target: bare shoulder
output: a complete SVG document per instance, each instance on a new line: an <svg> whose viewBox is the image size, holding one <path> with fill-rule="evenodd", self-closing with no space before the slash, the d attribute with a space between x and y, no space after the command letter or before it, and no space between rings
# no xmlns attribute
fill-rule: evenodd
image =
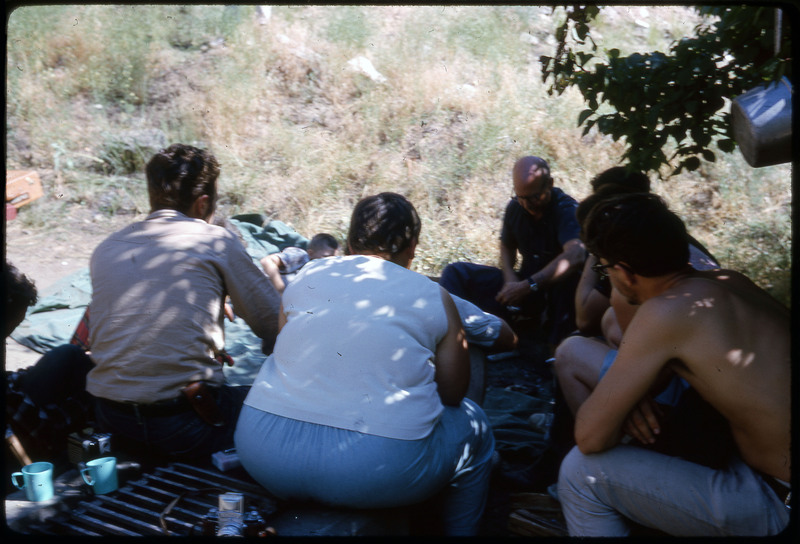
<svg viewBox="0 0 800 544"><path fill-rule="evenodd" d="M659 295L645 301L635 315L641 327L658 330L660 335L665 336L671 333L677 335L685 341L690 338L706 335L737 334L743 331L760 331L769 327L779 333L788 327L790 311L742 274L731 270L715 270L692 273Z"/></svg>
<svg viewBox="0 0 800 544"><path fill-rule="evenodd" d="M667 341L675 342L675 357L695 373L702 373L704 368L713 368L718 372L732 360L747 356L748 360L783 361L788 357L790 333L789 311L742 274L725 270L692 273L660 295L645 302L639 312L646 326L657 331ZM772 364L767 362L750 366L754 368Z"/></svg>
<svg viewBox="0 0 800 544"><path fill-rule="evenodd" d="M687 284L697 295L711 296L719 305L726 301L732 301L758 311L759 312L776 313L778 317L789 318L789 310L743 274L732 270L719 269L706 271L697 271L689 279Z"/></svg>

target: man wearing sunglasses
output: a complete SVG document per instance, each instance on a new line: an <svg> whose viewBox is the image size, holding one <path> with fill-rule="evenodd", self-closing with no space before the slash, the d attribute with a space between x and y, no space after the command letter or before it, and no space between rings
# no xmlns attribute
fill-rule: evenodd
<svg viewBox="0 0 800 544"><path fill-rule="evenodd" d="M530 319L540 326L543 313L550 325L548 342L553 346L575 329L574 295L579 273L585 258L585 250L579 237L580 229L574 213L578 203L573 198L554 186L548 163L540 157L526 156L516 161L512 172L514 195L506 207L500 239L500 268L465 262L452 263L443 270L439 283L453 294L472 302L485 311L503 318L513 325L525 319ZM518 254L522 257L519 269L515 269Z"/></svg>
<svg viewBox="0 0 800 544"><path fill-rule="evenodd" d="M791 505L790 418L791 394L790 326L788 310L744 276L731 270L696 271L688 262L688 238L683 222L654 194L628 194L605 199L592 208L584 224L583 239L624 301L639 306L626 330L616 361L576 413L574 434L577 445L564 459L559 474L558 491L570 536L621 536L630 534L631 522L676 536L762 536L778 534L788 526ZM720 413L729 426L736 449L722 467L713 467L622 442L631 423L646 444L655 442L663 428L648 394L661 379L673 373L686 380L697 394Z"/></svg>

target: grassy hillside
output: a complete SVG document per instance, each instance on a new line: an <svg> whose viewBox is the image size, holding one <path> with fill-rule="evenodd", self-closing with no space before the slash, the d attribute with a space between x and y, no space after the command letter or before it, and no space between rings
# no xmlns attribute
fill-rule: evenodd
<svg viewBox="0 0 800 544"><path fill-rule="evenodd" d="M415 269L437 275L446 263L462 259L495 264L502 211L511 192L510 169L517 157L533 153L549 160L557 185L579 199L588 194L591 176L618 163L622 146L593 131L583 138L575 120L584 105L577 91L550 98L542 82L538 56L553 53L553 31L561 15L559 9L533 6L273 6L269 19L258 19L255 6L58 6L28 6L10 13L7 28L7 169L38 169L49 196L33 203L20 219L39 229L63 222L75 206L95 208L99 213L143 215L148 207L141 166L156 147L180 141L210 148L221 161L221 213L260 212L288 223L307 236L325 230L343 239L353 204L362 196L387 189L405 194L416 205L424 224ZM752 169L737 151L695 172L653 182L655 188L687 222L691 231L727 266L742 270L788 306L790 299L790 165ZM602 11L596 26L602 46L623 51L665 49L670 42L690 34L699 20L694 12L681 8L617 7ZM352 68L347 62L363 55L385 79L376 80Z"/></svg>

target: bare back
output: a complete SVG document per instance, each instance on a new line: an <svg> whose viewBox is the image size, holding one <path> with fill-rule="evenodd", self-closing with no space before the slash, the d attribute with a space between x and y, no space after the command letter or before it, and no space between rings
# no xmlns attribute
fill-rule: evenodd
<svg viewBox="0 0 800 544"><path fill-rule="evenodd" d="M728 270L695 272L645 304L660 304L660 314L681 333L674 351L676 361L669 365L688 382L727 419L743 459L752 467L782 480L789 481L791 477L790 452L791 372L789 311L742 275Z"/></svg>

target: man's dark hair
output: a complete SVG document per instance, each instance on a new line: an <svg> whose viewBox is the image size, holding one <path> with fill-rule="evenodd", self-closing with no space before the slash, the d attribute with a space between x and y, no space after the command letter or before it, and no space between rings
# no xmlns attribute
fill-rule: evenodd
<svg viewBox="0 0 800 544"><path fill-rule="evenodd" d="M338 250L339 246L338 240L332 235L327 233L318 233L312 237L308 244L307 249L315 251L324 249L325 247L335 251Z"/></svg>
<svg viewBox="0 0 800 544"><path fill-rule="evenodd" d="M6 337L15 329L24 318L28 308L36 303L38 299L38 294L34 282L21 272L13 265L6 261L4 269L5 283L5 313L4 317L5 321L3 325Z"/></svg>
<svg viewBox="0 0 800 544"><path fill-rule="evenodd" d="M377 254L384 253L394 256L407 248L418 239L421 228L420 219L414 207L404 196L390 192L385 192L361 199L356 205L352 213L348 237L348 253L356 254L368 252Z"/></svg>
<svg viewBox="0 0 800 544"><path fill-rule="evenodd" d="M146 166L146 172L151 210L172 209L185 213L189 211L193 202L202 195L209 195L210 212L214 209L217 195L216 183L220 170L217 160L210 152L182 144L173 144L152 157Z"/></svg>
<svg viewBox="0 0 800 544"><path fill-rule="evenodd" d="M526 156L517 160L514 165L512 172L512 179L515 183L517 180L526 179L531 166L535 164L542 173L542 179L546 185L551 185L553 182L551 175L549 164L542 158L535 156Z"/></svg>
<svg viewBox="0 0 800 544"><path fill-rule="evenodd" d="M619 192L650 192L650 180L646 174L640 171L633 170L626 166L616 166L608 169L595 176L590 183L594 193L604 186L611 185L618 186Z"/></svg>
<svg viewBox="0 0 800 544"><path fill-rule="evenodd" d="M613 184L607 184L599 187L591 194L580 202L576 210L576 219L581 226L591 210L597 203L610 197L616 195L626 194L638 191L631 191L629 187Z"/></svg>
<svg viewBox="0 0 800 544"><path fill-rule="evenodd" d="M630 193L650 193L650 181L646 174L620 166L607 169L596 176L590 181L594 193L581 201L576 211L576 218L579 224L582 224L592 207L598 202L612 195Z"/></svg>
<svg viewBox="0 0 800 544"><path fill-rule="evenodd" d="M612 264L624 262L637 274L647 277L659 276L684 269L689 261L688 237L684 222L671 211L659 196L649 193L630 193L610 196L599 201L591 209L582 225L582 239L590 252Z"/></svg>

